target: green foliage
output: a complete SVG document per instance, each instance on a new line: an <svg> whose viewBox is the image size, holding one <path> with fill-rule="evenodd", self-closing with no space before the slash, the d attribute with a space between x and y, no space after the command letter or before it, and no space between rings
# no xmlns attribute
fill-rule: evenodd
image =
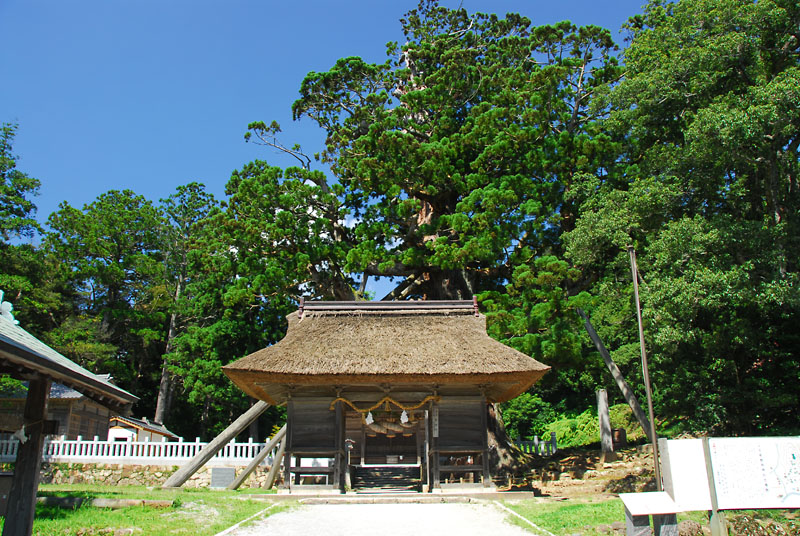
<svg viewBox="0 0 800 536"><path fill-rule="evenodd" d="M16 168L16 157L13 153L13 142L17 128L16 124L4 123L0 124L0 239L6 244L11 238L32 237L40 228L34 217L36 207L30 198L38 194L40 181L27 175Z"/></svg>
<svg viewBox="0 0 800 536"><path fill-rule="evenodd" d="M633 363L635 323L631 309L626 244L636 245L643 279L641 293L657 412L663 419L682 419L685 428L737 434L780 433L796 428L792 422L800 401L792 385L800 378L800 342L791 327L798 314L798 190L796 186L800 124L796 78L800 72L797 34L800 8L793 2L726 0L722 1L686 0L674 3L652 2L630 22L631 44L625 51L626 77L608 94L613 110L605 124L612 133L627 140L616 170L606 181L588 176L574 193L580 207L575 229L564 236L568 257L586 274L597 280L592 293L603 298L591 316L614 358L638 381Z"/></svg>
<svg viewBox="0 0 800 536"><path fill-rule="evenodd" d="M594 444L599 443L600 439L598 418L596 412L590 409L573 416L565 416L551 423L547 428L548 435L554 431L556 435L557 444L560 448L564 448Z"/></svg>
<svg viewBox="0 0 800 536"><path fill-rule="evenodd" d="M40 182L17 169L13 146L17 125L3 123L0 127L0 290L4 290L4 299L13 305L16 320L32 332L40 332L53 326L53 317L62 307L60 294L62 288L56 274L54 263L40 249L22 241L32 239L42 230L34 218L36 208L31 198L37 195Z"/></svg>
<svg viewBox="0 0 800 536"><path fill-rule="evenodd" d="M523 394L502 405L503 420L510 437L522 440L531 440L536 436L549 441L551 431L555 432L559 448L578 447L595 444L600 441L598 416L593 408L580 413L559 411L554 405L542 399L539 395L528 393ZM628 404L617 404L609 407L611 429L625 429L628 441L635 442L646 437Z"/></svg>
<svg viewBox="0 0 800 536"><path fill-rule="evenodd" d="M174 375L181 403L166 420L176 433L212 438L248 407L247 397L223 375L221 366L279 340L285 331L285 317L292 309L287 294L291 292L292 268L297 252L277 253L275 244L266 240L260 230L276 221L265 216L265 207L273 202L268 191L277 181L269 182L270 172L257 173L254 167L251 174L236 173L229 186L231 197L223 211L209 198L195 197L207 215L191 223L184 244L178 249L183 257L177 274L185 273L181 289L176 295L174 310L179 322L165 359L170 372ZM273 410L265 421L268 430L281 416Z"/></svg>
<svg viewBox="0 0 800 536"><path fill-rule="evenodd" d="M120 385L134 392L152 389L163 348L165 307L158 284L162 279L163 266L159 235L163 219L151 202L129 190L121 191L111 190L79 210L64 203L48 219L47 247L62 269L62 276L68 283L73 306L69 316L49 337L56 348L70 354L74 349L89 350L89 355L77 360L92 359L88 363L96 372L112 372ZM139 412L148 412L152 400L145 397L140 402Z"/></svg>
<svg viewBox="0 0 800 536"><path fill-rule="evenodd" d="M329 179L309 174L310 159L274 140L280 125L253 122L247 137L294 154L305 172L271 170L276 190L266 197L289 212L262 229L266 238L309 256L304 276L315 284L315 294L352 299L348 273L402 278L391 297L465 298L510 279L517 265L558 247L558 231L562 225L572 226L570 208L561 198L577 172L596 173L613 160L609 142L594 126L605 110L587 106L594 89L620 74L609 32L596 27L577 28L569 23L534 28L528 19L512 13L504 17L444 8L430 1L409 12L400 24L407 37L405 44L389 43L387 63L371 65L356 57L342 58L327 72L310 72L300 86L301 98L293 104L294 118L311 117L326 133L326 146L320 157L334 173ZM327 254L327 278L320 281L318 251ZM266 172L266 165L256 162L242 170L247 176ZM306 230L322 228L326 231L309 241ZM293 206L314 207L299 214ZM287 228L291 220L303 226Z"/></svg>
<svg viewBox="0 0 800 536"><path fill-rule="evenodd" d="M626 437L629 442L637 442L646 438L646 434L635 417L629 405L625 404L617 404L609 407L610 423L612 429L624 429L626 433ZM660 429L658 430L659 435L665 433Z"/></svg>
<svg viewBox="0 0 800 536"><path fill-rule="evenodd" d="M575 308L590 305L592 297L586 292L574 292L580 273L555 256L543 256L516 266L510 281L503 290L482 292L477 298L487 316L488 332L491 336L531 356L553 368L534 389L558 407L583 407L598 386L604 365L597 354L587 354L584 349L585 337L581 320L575 312Z"/></svg>
<svg viewBox="0 0 800 536"><path fill-rule="evenodd" d="M0 397L4 397L17 396L21 393L27 393L27 388L23 383L23 382L6 374L0 374Z"/></svg>
<svg viewBox="0 0 800 536"><path fill-rule="evenodd" d="M251 122L245 139L280 150L296 158L297 167L279 168L257 159L232 174L221 205L196 182L183 186L157 206L130 191L110 191L79 210L64 204L49 218L45 249L8 242L32 237L37 229L32 217L38 182L17 170L11 147L16 127L4 124L0 148L0 284L23 322L65 354L99 372L109 371L144 399L137 411L150 412L159 385L159 406L176 396L166 424L183 434L209 436L247 406L249 401L221 374L220 366L282 338L285 318L300 297L345 300L362 298L369 277L392 277L399 283L387 299L478 297L491 336L553 367L541 383L503 408L510 434L525 438L556 431L561 445L596 442L596 422L590 410L596 389L614 385L574 310L583 308L635 392L644 399L627 245L636 246L641 274L641 298L658 418L674 425L723 433L796 433L800 363L798 253L800 249L800 136L800 5L783 0L654 0L629 21L630 40L620 65L608 30L566 22L538 27L521 15L472 14L423 1L400 21L405 43L389 43L385 63L371 64L358 57L340 58L328 71L307 73L292 111L294 119L309 118L325 132L325 147L312 159L298 145L283 146L279 123ZM617 406L611 418L633 438L639 427ZM277 411L265 419L267 429L283 418ZM328 166L330 175L311 169L316 161Z"/></svg>
<svg viewBox="0 0 800 536"><path fill-rule="evenodd" d="M509 437L520 440L531 440L536 436L546 439L547 427L556 419L556 414L552 405L544 400L538 395L527 392L501 405L503 420Z"/></svg>

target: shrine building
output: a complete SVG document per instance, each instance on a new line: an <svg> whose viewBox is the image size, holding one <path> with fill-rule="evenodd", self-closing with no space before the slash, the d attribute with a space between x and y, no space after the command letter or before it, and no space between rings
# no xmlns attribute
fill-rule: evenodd
<svg viewBox="0 0 800 536"><path fill-rule="evenodd" d="M488 462L487 404L506 401L522 393L542 377L549 367L487 336L485 316L479 314L476 301L301 302L298 310L288 316L288 331L281 341L223 367L232 381L252 397L287 408L287 428L283 483L291 493L323 488L336 492L350 488L393 486L419 491L437 491L450 487L491 487L492 468Z"/></svg>

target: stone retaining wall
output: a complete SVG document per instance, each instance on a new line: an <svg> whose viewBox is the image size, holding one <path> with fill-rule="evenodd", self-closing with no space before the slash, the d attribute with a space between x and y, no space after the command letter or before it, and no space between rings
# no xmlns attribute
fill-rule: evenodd
<svg viewBox="0 0 800 536"><path fill-rule="evenodd" d="M171 474L177 470L179 466L130 465L108 464L52 463L42 463L40 483L65 484L96 484L110 486L123 485L146 486L161 486ZM196 472L182 487L195 488L209 487L211 480L211 468L205 467ZM241 488L259 488L265 485L269 467L264 466L257 468L243 484ZM237 474L244 468L237 467Z"/></svg>

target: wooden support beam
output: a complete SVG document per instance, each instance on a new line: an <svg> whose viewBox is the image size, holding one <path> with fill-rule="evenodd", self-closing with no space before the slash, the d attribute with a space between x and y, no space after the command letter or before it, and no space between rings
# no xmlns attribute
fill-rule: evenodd
<svg viewBox="0 0 800 536"><path fill-rule="evenodd" d="M281 464L281 460L284 456L287 442L284 440L280 442L278 451L269 470L264 488L268 490L271 489L277 477Z"/></svg>
<svg viewBox="0 0 800 536"><path fill-rule="evenodd" d="M624 378L621 372L612 359L608 351L602 342L599 336L594 329L587 316L582 309L576 308L577 312L584 320L586 329L589 335L603 359L612 376L632 410L635 417L642 427L646 435L651 442L655 441L652 434L649 420L639 404L638 400Z"/></svg>
<svg viewBox="0 0 800 536"><path fill-rule="evenodd" d="M24 411L25 433L29 439L19 445L12 483L9 493L2 536L30 536L32 530L40 472L43 443L44 441L43 427L47 409L47 403L50 387L50 380L42 377L30 381Z"/></svg>
<svg viewBox="0 0 800 536"><path fill-rule="evenodd" d="M239 488L262 461L266 458L276 445L280 441L285 437L286 431L286 425L284 425L270 440L265 446L250 463L234 480L227 488L229 490L235 490ZM280 457L276 456L273 460L273 465L280 465Z"/></svg>
<svg viewBox="0 0 800 536"><path fill-rule="evenodd" d="M167 479L162 488L177 487L181 486L196 472L202 467L220 450L246 428L268 408L269 404L263 401L259 401L242 415L207 445L186 464Z"/></svg>

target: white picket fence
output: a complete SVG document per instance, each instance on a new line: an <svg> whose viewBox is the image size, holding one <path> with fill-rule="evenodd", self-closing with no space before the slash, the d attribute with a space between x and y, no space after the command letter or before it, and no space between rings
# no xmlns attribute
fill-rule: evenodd
<svg viewBox="0 0 800 536"><path fill-rule="evenodd" d="M137 442L100 440L96 437L92 440L86 440L80 437L76 440L56 439L46 439L43 448L43 461L50 463L102 463L136 465L181 465L189 460L208 443L197 440L193 442L186 442L182 440L175 442ZM210 466L246 466L267 444L250 441L243 443L229 442L205 465ZM0 462L15 462L19 443L16 438L0 440ZM263 463L270 466L275 453L276 447Z"/></svg>
<svg viewBox="0 0 800 536"><path fill-rule="evenodd" d="M534 436L534 441L515 441L516 446L525 453L543 456L551 456L557 452L558 448L555 432L551 432L550 441L540 440L538 436Z"/></svg>

